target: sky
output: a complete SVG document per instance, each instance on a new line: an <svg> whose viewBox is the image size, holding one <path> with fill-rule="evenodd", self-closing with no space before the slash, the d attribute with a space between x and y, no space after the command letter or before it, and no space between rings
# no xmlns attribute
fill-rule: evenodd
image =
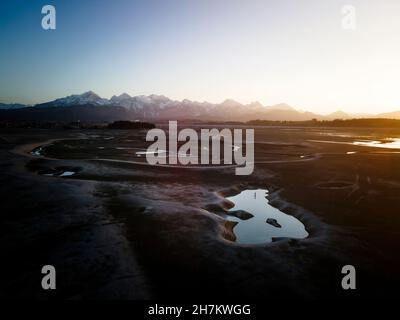
<svg viewBox="0 0 400 320"><path fill-rule="evenodd" d="M1 0L0 8L0 102L38 103L91 90L106 98L126 92L131 95L162 94L177 100L187 99L217 103L229 98L244 103L259 101L266 106L284 102L296 108L324 114L338 110L356 113L378 113L400 109L399 75L400 69L400 0L158 0L131 1L123 0L69 1ZM56 7L56 30L45 30L41 28L42 8L46 3ZM356 20L355 29L345 29L342 24L344 4L355 7Z"/></svg>

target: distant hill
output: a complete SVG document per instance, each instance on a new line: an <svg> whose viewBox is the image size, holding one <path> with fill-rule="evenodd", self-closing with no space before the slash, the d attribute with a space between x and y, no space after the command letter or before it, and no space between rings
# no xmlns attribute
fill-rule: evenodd
<svg viewBox="0 0 400 320"><path fill-rule="evenodd" d="M129 111L122 107L101 106L85 105L78 106L71 106L67 108L60 108L44 107L40 108L34 107L30 107L21 109L9 110L0 110L0 121L23 121L46 122L50 121L69 122L74 122L78 121L87 122L109 122L111 121L131 119Z"/></svg>
<svg viewBox="0 0 400 320"><path fill-rule="evenodd" d="M165 120L174 119L178 120L189 119L203 121L248 121L252 120L283 121L305 121L314 119L319 120L351 119L368 117L391 118L400 119L400 111L376 115L361 115L349 114L343 111L337 111L328 115L321 115L306 111L300 111L284 103L269 106L265 106L256 101L249 104L242 104L229 98L218 104L193 101L187 99L180 101L170 99L162 95L137 96L133 97L125 93L118 96L114 95L109 99L102 98L91 90L82 94L72 95L36 105L32 107L18 104L0 104L0 120L16 118L20 120L67 121L72 120L96 121L100 119L104 121L123 120Z"/></svg>
<svg viewBox="0 0 400 320"><path fill-rule="evenodd" d="M151 129L155 128L155 125L150 123L137 121L115 121L115 122L108 124L107 128L112 129L132 130L143 129Z"/></svg>
<svg viewBox="0 0 400 320"><path fill-rule="evenodd" d="M10 110L19 109L23 108L28 107L27 105L15 103L11 104L0 103L0 110Z"/></svg>
<svg viewBox="0 0 400 320"><path fill-rule="evenodd" d="M376 116L382 118L383 118L400 119L400 111L396 111L394 112L386 113L382 113Z"/></svg>

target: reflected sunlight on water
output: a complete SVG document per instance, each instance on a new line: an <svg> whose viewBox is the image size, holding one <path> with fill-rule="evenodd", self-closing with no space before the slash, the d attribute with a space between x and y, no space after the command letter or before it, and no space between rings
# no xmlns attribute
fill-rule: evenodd
<svg viewBox="0 0 400 320"><path fill-rule="evenodd" d="M396 149L400 149L400 138L387 138L387 139L380 141L374 141L376 140L370 141L354 141L353 143L354 145L371 147L384 148Z"/></svg>

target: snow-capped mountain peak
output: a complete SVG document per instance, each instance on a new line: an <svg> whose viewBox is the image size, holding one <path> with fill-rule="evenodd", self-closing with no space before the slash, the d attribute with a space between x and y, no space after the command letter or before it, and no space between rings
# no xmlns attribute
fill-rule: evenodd
<svg viewBox="0 0 400 320"><path fill-rule="evenodd" d="M244 106L240 103L232 99L226 99L226 100L219 104L219 106L224 107L240 107Z"/></svg>
<svg viewBox="0 0 400 320"><path fill-rule="evenodd" d="M314 119L324 120L343 119L366 117L370 117L374 115L356 114L347 114L341 110L328 115L321 115L310 112L300 111L284 103L269 106L265 106L256 101L245 105L231 99L228 99L218 104L207 102L200 102L187 99L181 101L169 99L167 96L153 94L148 96L144 95L132 96L126 93L115 95L108 99L103 98L92 91L88 91L81 94L75 94L53 100L48 102L35 105L34 108L72 107L77 106L87 107L100 106L106 106L126 113L124 117L131 117L135 119L191 119L233 121L266 120L277 121L302 121ZM13 112L13 109L20 109L29 106L18 104L8 104L0 103L0 110L3 112ZM399 118L399 111L393 113L379 114L374 117L391 118ZM92 108L93 112L96 113L96 110ZM77 108L78 111L83 108Z"/></svg>
<svg viewBox="0 0 400 320"><path fill-rule="evenodd" d="M111 103L116 103L128 100L132 98L129 94L125 93L123 93L118 96L117 95L113 95L109 101Z"/></svg>
<svg viewBox="0 0 400 320"><path fill-rule="evenodd" d="M248 108L259 109L257 108L262 108L264 107L260 102L256 101L254 101L247 105Z"/></svg>
<svg viewBox="0 0 400 320"><path fill-rule="evenodd" d="M121 94L117 96L118 95L113 95L110 100L111 101L120 101L130 99L132 98L129 94L125 93L123 93Z"/></svg>
<svg viewBox="0 0 400 320"><path fill-rule="evenodd" d="M275 110L296 110L289 105L285 103L280 103L269 107L270 109Z"/></svg>
<svg viewBox="0 0 400 320"><path fill-rule="evenodd" d="M108 100L102 98L94 92L92 91L88 91L81 94L76 94L54 100L38 106L47 106L51 105L52 106L61 107L75 105L84 105L88 104L95 105L105 105L110 104Z"/></svg>

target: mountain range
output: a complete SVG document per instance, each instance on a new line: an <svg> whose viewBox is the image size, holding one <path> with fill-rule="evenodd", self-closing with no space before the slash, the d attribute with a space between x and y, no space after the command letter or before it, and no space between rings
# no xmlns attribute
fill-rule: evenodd
<svg viewBox="0 0 400 320"><path fill-rule="evenodd" d="M72 95L32 106L19 104L6 104L0 103L1 119L12 117L23 118L25 114L29 114L30 118L35 114L51 119L55 116L59 118L61 114L68 117L73 113L73 119L82 117L79 113L83 113L85 119L90 119L91 112L100 114L100 120L106 120L110 117L114 119L115 115L111 117L112 112L117 112L118 116L128 119L151 120L184 119L233 121L266 120L291 121L302 121L314 119L325 120L363 118L385 118L400 119L400 111L378 114L351 114L341 111L337 111L328 115L321 115L306 111L300 111L284 103L269 106L265 106L258 102L253 102L249 104L242 104L236 101L228 99L219 104L192 101L187 99L180 101L170 99L162 95L146 95L132 96L125 93L106 99L101 97L91 90L82 94ZM94 119L99 117L93 114Z"/></svg>

